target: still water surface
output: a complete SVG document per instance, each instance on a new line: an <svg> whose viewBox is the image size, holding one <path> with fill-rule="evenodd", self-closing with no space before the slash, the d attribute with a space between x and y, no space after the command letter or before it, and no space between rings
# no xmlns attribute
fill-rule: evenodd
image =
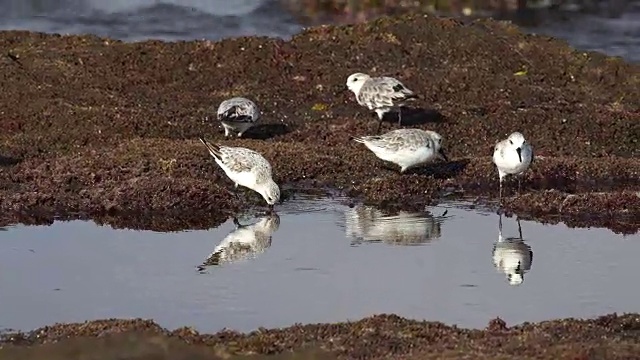
<svg viewBox="0 0 640 360"><path fill-rule="evenodd" d="M640 236L619 236L606 229L570 229L563 225L547 225L521 220L523 240L519 239L517 220L503 217L503 236L499 239L499 217L494 213L466 210L451 204L421 213L401 213L390 217L371 207L347 207L335 202L306 200L283 206L278 217L240 218L245 226L237 229L232 220L213 230L169 233L112 229L81 221L57 222L50 226L14 226L0 233L0 328L27 330L53 323L115 317L149 317L166 327L192 326L201 331L214 332L225 327L245 331L261 327L279 327L293 324L353 320L377 313L393 313L410 318L436 320L467 327L484 327L491 318L501 316L509 324L563 317L589 317L611 312L640 312L640 288L636 287L639 270ZM228 249L219 253L219 243Z"/></svg>

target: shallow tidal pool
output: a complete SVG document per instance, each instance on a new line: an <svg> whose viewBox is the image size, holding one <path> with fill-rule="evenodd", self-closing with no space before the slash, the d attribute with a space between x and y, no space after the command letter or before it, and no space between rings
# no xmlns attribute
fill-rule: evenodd
<svg viewBox="0 0 640 360"><path fill-rule="evenodd" d="M563 317L590 317L613 312L640 312L640 291L634 279L640 271L640 235L622 236L605 229L570 229L563 225L547 225L520 220L521 237L517 220L486 211L465 209L464 203L449 203L417 213L402 212L391 217L374 208L360 205L350 208L336 201L301 200L280 206L277 216L240 217L238 227L231 218L215 230L166 233L148 231L116 230L85 221L57 222L50 226L13 226L0 233L0 329L30 330L57 322L80 322L93 319L138 317L150 318L167 328L191 326L202 332L213 332L225 328L248 331L261 327L281 327L299 323L348 321L379 313L393 313L409 318L439 321L464 327L482 328L497 315L510 325Z"/></svg>

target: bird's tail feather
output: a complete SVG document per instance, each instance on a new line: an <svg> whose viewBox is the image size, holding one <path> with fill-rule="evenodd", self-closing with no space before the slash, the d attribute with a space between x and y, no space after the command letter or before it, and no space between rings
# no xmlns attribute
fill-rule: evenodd
<svg viewBox="0 0 640 360"><path fill-rule="evenodd" d="M349 139L355 141L359 143L364 143L366 141L365 137L361 137L356 136L352 137Z"/></svg>

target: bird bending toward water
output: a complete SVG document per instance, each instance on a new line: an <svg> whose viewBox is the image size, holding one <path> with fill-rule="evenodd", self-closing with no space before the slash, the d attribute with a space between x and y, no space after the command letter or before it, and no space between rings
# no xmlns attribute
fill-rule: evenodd
<svg viewBox="0 0 640 360"><path fill-rule="evenodd" d="M241 147L229 147L212 144L201 137L199 139L205 146L218 165L223 169L225 173L235 184L235 189L239 185L249 188L259 193L265 200L272 211L275 203L279 201L280 197L280 190L278 186L272 179L272 168L270 164L262 155L255 151Z"/></svg>
<svg viewBox="0 0 640 360"><path fill-rule="evenodd" d="M357 142L362 143L380 159L391 162L400 166L400 172L403 173L408 169L434 160L438 158L448 162L448 159L442 147L442 136L434 131L415 129L396 129L381 135L356 137L352 138Z"/></svg>
<svg viewBox="0 0 640 360"><path fill-rule="evenodd" d="M500 187L499 197L502 198L502 184L505 176L510 175L518 175L524 172L530 165L533 159L533 149L520 132L513 132L508 138L497 143L494 148L493 157L493 161L498 170ZM521 183L520 177L518 177L518 191L520 191Z"/></svg>
<svg viewBox="0 0 640 360"><path fill-rule="evenodd" d="M238 137L240 137L250 128L256 124L259 119L261 114L256 104L251 100L241 97L235 97L224 101L219 106L217 112L217 118L221 123L225 131L225 137L230 136L232 132L236 132Z"/></svg>
<svg viewBox="0 0 640 360"><path fill-rule="evenodd" d="M388 112L393 111L398 113L398 124L401 125L402 120L401 107L404 106L406 101L417 98L417 95L398 80L391 77L372 77L363 73L354 73L347 78L346 87L356 95L356 100L358 104L376 112L380 121L377 132L379 132L384 114Z"/></svg>

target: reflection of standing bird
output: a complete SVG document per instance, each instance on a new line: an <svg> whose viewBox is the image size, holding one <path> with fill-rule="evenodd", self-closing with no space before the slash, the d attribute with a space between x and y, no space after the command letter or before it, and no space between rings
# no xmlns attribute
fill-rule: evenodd
<svg viewBox="0 0 640 360"><path fill-rule="evenodd" d="M251 100L241 97L236 97L223 101L219 106L217 113L217 118L223 125L225 132L225 137L230 136L232 131L237 132L237 136L241 137L243 133L257 123L261 114L256 104Z"/></svg>
<svg viewBox="0 0 640 360"><path fill-rule="evenodd" d="M407 169L430 162L438 158L448 162L448 159L442 147L442 136L434 131L417 129L396 129L381 135L353 137L354 141L362 143L378 157L382 160L391 162L401 167L399 172L404 173Z"/></svg>
<svg viewBox="0 0 640 360"><path fill-rule="evenodd" d="M346 236L352 239L352 243L369 242L383 242L391 244L408 245L416 245L426 243L441 237L441 227L442 217L434 218L431 214L424 212L420 212L410 213L401 211L397 215L389 216L384 214L379 210L370 206L359 206L345 211L345 224Z"/></svg>
<svg viewBox="0 0 640 360"><path fill-rule="evenodd" d="M398 124L401 125L402 118L401 115L401 107L409 100L417 98L417 95L398 80L391 77L372 77L363 73L353 73L347 79L346 87L355 94L358 104L376 112L380 121L377 132L379 131L384 114L391 111L397 111L398 115Z"/></svg>
<svg viewBox="0 0 640 360"><path fill-rule="evenodd" d="M276 213L272 213L253 224L249 225L241 225L235 217L234 219L235 229L227 235L208 257L205 261L199 268L202 269L207 266L216 265L224 263L230 263L255 257L264 252L271 246L272 238L272 234L279 229L280 219Z"/></svg>
<svg viewBox="0 0 640 360"><path fill-rule="evenodd" d="M503 238L502 233L502 215L499 215L499 234L498 241L494 244L493 251L493 262L495 267L500 271L506 275L510 285L520 285L524 280L524 274L531 269L533 257L533 253L529 245L525 243L522 237L522 232L519 218L517 220L519 235L518 239L515 237Z"/></svg>
<svg viewBox="0 0 640 360"><path fill-rule="evenodd" d="M527 142L522 134L518 132L513 132L508 138L497 143L494 148L493 161L497 167L499 175L500 191L500 198L502 198L502 185L504 177L511 174L518 175L525 171L529 166L533 159L533 147ZM520 191L521 180L518 176L518 191Z"/></svg>

